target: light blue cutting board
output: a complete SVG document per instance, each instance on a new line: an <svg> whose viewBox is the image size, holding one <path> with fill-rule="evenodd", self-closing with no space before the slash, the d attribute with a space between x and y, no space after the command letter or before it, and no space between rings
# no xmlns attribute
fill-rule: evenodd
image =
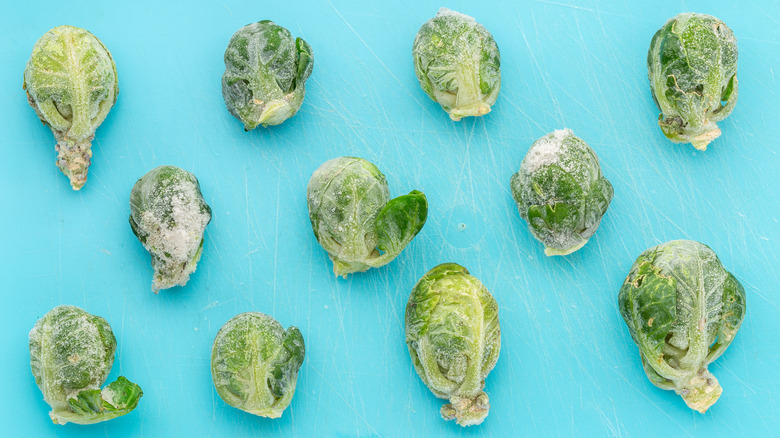
<svg viewBox="0 0 780 438"><path fill-rule="evenodd" d="M376 2L333 0L320 2L244 1L216 2L92 2L4 3L0 17L0 240L0 385L3 389L2 435L11 437L462 436L768 436L780 429L780 343L779 168L780 6L775 2L702 1L654 2L451 1L445 5L473 16L493 33L502 53L502 90L492 114L455 123L418 88L410 49L417 29L445 3L415 0ZM689 410L677 395L651 386L617 308L617 291L637 255L650 246L680 237L707 242L745 286L748 304L746 320L730 350L710 368L725 389L721 398L705 416ZM438 417L443 401L435 398L415 374L404 341L404 308L412 286L429 268L449 260L464 265L491 290L500 306L502 353L486 384L492 406L485 424L465 430ZM425 192L431 205L427 225L409 247L389 266L343 279L333 277L331 263L311 232L305 198L306 181L323 161L343 154L365 157L386 173L393 196L417 189ZM726 21L739 39L740 101L706 154L666 140L656 124L657 112L649 92L644 59L651 36L670 17L683 10L710 13ZM110 48L119 72L120 98L96 136L87 187L75 193L56 167L53 136L38 120L22 92L22 72L36 39L61 23L88 28ZM96 426L54 426L30 372L27 335L38 318L60 303L76 305L109 319L120 343L111 380L121 374L142 385L144 396L135 412ZM568 126L595 149L616 194L597 234L581 251L564 258L547 258L517 213L507 185L531 143L544 133ZM230 317L245 311L262 311L302 330L308 348L293 402L280 420L258 418L227 406L212 388L209 357L215 333ZM301 112L281 126L248 132L227 112L221 94L222 57L229 38L241 25L269 18L310 42L316 60ZM201 262L187 287L152 294L150 258L130 231L128 199L133 182L149 170L166 163L194 171L213 210Z"/></svg>

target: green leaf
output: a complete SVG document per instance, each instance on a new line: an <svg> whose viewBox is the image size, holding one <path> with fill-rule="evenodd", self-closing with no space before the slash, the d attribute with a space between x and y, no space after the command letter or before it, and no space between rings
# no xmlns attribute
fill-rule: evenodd
<svg viewBox="0 0 780 438"><path fill-rule="evenodd" d="M373 267L381 266L393 260L411 241L419 232L426 222L428 206L426 197L423 193L415 190L406 195L400 196L389 201L379 214L376 220L376 228L378 239L378 248L385 253L369 261Z"/></svg>
<svg viewBox="0 0 780 438"><path fill-rule="evenodd" d="M68 399L69 411L57 410L52 411L51 415L55 422L62 424L69 422L80 424L92 424L112 419L127 414L136 408L143 393L140 386L121 376L116 381L106 386L103 390L93 389L80 391L75 398Z"/></svg>
<svg viewBox="0 0 780 438"><path fill-rule="evenodd" d="M279 353L273 362L269 370L268 384L271 391L275 396L280 398L295 390L298 372L305 356L305 347L303 337L299 329L293 326L287 329Z"/></svg>

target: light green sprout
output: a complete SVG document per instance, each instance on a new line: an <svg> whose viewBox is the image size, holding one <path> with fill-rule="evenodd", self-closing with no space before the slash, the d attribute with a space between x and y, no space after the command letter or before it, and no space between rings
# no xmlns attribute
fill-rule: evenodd
<svg viewBox="0 0 780 438"><path fill-rule="evenodd" d="M717 401L723 389L706 367L724 353L733 340L743 321L745 310L745 292L738 280L724 268L715 253L707 246L694 241L678 240L652 247L641 254L634 263L619 293L619 308L634 341L638 346L643 366L650 381L659 388L674 391L681 396L690 408L703 413Z"/></svg>
<svg viewBox="0 0 780 438"><path fill-rule="evenodd" d="M448 263L437 266L424 275L415 286L408 301L405 317L406 329L406 342L417 374L436 396L451 401L440 409L442 417L447 420L455 419L460 426L467 426L481 424L488 414L490 406L487 394L483 390L486 377L496 364L501 346L497 304L494 298L479 280L469 274L465 268L455 263Z"/></svg>
<svg viewBox="0 0 780 438"><path fill-rule="evenodd" d="M345 277L351 273L364 271L372 267L380 267L392 261L406 247L422 228L427 218L427 200L424 194L415 190L406 195L391 199L386 179L377 167L364 159L352 157L340 157L326 162L315 171L308 184L307 197L310 218L315 237L329 255L334 265L334 273Z"/></svg>
<svg viewBox="0 0 780 438"><path fill-rule="evenodd" d="M294 115L301 107L305 93L305 82L312 72L313 66L313 55L311 47L302 38L293 38L288 30L270 21L266 20L244 26L232 36L225 53L224 60L226 68L222 80L222 94L229 111L243 123L246 131L252 130L258 125L278 125Z"/></svg>
<svg viewBox="0 0 780 438"><path fill-rule="evenodd" d="M107 321L73 306L58 306L49 312L37 322L29 334L29 345L32 371L36 383L42 392L45 400L51 407L50 417L55 424L65 424L69 422L80 424L90 424L105 421L127 414L136 407L143 393L139 386L120 376L117 380L101 389L112 367L116 349L116 339Z"/></svg>
<svg viewBox="0 0 780 438"><path fill-rule="evenodd" d="M647 58L649 79L654 100L660 111L659 124L665 136L675 142L691 143L696 149L705 150L708 144L722 133L715 123L722 120L733 111L738 98L737 66L738 52L736 38L726 24L713 16L691 13L682 13L672 18L653 36Z"/></svg>
<svg viewBox="0 0 780 438"><path fill-rule="evenodd" d="M133 232L138 239L151 254L154 272L152 290L156 293L161 289L165 289L186 284L191 274L195 271L202 254L205 228L211 219L211 210L202 196L197 178L191 173L174 166L161 166L154 169L138 180L132 188L130 199L131 214L129 220Z"/></svg>
<svg viewBox="0 0 780 438"><path fill-rule="evenodd" d="M212 348L211 367L214 385L220 397L229 405L255 415L272 418L280 417L291 401L295 392L298 374L305 355L304 340L298 328L292 326L286 330L272 317L258 312L248 312L237 315L230 320L219 330Z"/></svg>
<svg viewBox="0 0 780 438"><path fill-rule="evenodd" d="M51 128L56 140L57 165L69 179L73 189L78 191L85 184L92 156L91 145L96 130L103 121L116 101L118 92L117 70L110 53L100 40L86 30L71 26L60 26L50 30L37 41L24 71L24 86L29 102L42 122Z"/></svg>
<svg viewBox="0 0 780 438"><path fill-rule="evenodd" d="M575 136L571 130L565 129L555 131L539 139L532 145L522 162L519 171L510 178L510 189L522 218L527 221L533 236L545 245L545 255L567 255L583 247L595 232L613 197L613 188L607 179L603 177L596 153L581 139Z"/></svg>
<svg viewBox="0 0 780 438"><path fill-rule="evenodd" d="M413 56L415 71L421 87L432 100L439 103L455 122L466 116L480 116L489 113L498 96L501 82L499 49L491 34L471 17L442 7L436 16L422 25L417 34L413 46Z"/></svg>

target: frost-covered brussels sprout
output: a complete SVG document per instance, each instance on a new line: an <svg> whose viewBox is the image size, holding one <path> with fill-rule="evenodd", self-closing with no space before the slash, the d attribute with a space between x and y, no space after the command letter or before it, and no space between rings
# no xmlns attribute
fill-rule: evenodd
<svg viewBox="0 0 780 438"><path fill-rule="evenodd" d="M100 40L86 30L71 26L60 26L50 30L37 41L24 71L24 87L30 104L44 124L50 127L57 141L56 148L58 154L57 165L69 179L73 189L78 191L85 183L92 156L91 143L97 128L101 124L116 101L118 92L117 70L110 53Z"/></svg>
<svg viewBox="0 0 780 438"><path fill-rule="evenodd" d="M500 88L500 56L498 47L491 34L471 17L442 7L435 17L426 22L419 30L413 44L413 57L416 75L422 88L431 99L439 103L455 122L465 116L480 116L489 113L497 98Z"/></svg>
<svg viewBox="0 0 780 438"><path fill-rule="evenodd" d="M715 123L725 118L733 111L738 96L737 67L738 52L736 38L726 24L713 16L691 13L682 13L672 18L653 36L647 58L649 78L654 101L660 110L659 124L665 136L675 142L690 142L696 149L705 150L708 144L722 133Z"/></svg>
<svg viewBox="0 0 780 438"><path fill-rule="evenodd" d="M253 129L259 124L264 126L277 125L296 114L303 102L305 91L305 82L311 74L313 66L313 53L308 43L300 38L293 38L288 30L270 21L267 20L245 26L237 31L231 38L224 56L226 69L222 78L222 93L229 111L243 123L246 131Z"/></svg>
<svg viewBox="0 0 780 438"><path fill-rule="evenodd" d="M186 284L190 276L195 270L202 253L205 228L211 219L211 209L202 196L197 178L191 173L174 166L161 166L154 169L138 180L132 188L130 199L131 214L129 220L133 232L138 239L151 254L154 272L152 290L156 293L161 289L165 289Z"/></svg>
<svg viewBox="0 0 780 438"><path fill-rule="evenodd" d="M415 190L406 195L390 199L386 178L375 165L361 158L341 157L327 161L316 170L309 181L307 195L310 219L316 239L328 253L334 264L334 273L345 277L351 273L364 271L372 267L380 267L390 262L406 247L422 228L427 218L427 200L424 194Z"/></svg>
<svg viewBox="0 0 780 438"><path fill-rule="evenodd" d="M77 307L64 305L56 307L39 320L29 334L29 344L32 370L36 383L42 392L45 400L51 407L50 417L55 424L65 424L69 422L80 424L90 424L105 421L127 414L136 407L143 392L139 386L120 376L117 380L101 389L112 367L116 349L116 339L107 321L100 317L92 315Z"/></svg>
<svg viewBox="0 0 780 438"><path fill-rule="evenodd" d="M496 364L500 350L500 332L497 303L490 293L479 280L469 274L465 268L455 263L446 263L433 268L420 279L413 289L407 305L405 317L406 330L406 341L415 369L422 380L437 397L451 401L440 409L442 417L447 420L455 419L460 426L478 425L484 421L490 407L487 394L483 390L486 377Z"/></svg>
<svg viewBox="0 0 780 438"><path fill-rule="evenodd" d="M532 145L522 162L519 171L510 178L510 189L522 218L527 221L533 236L545 245L545 255L567 255L581 248L595 232L613 196L613 187L602 174L597 155L583 140L575 136L570 129L555 131L539 139Z"/></svg>
<svg viewBox="0 0 780 438"><path fill-rule="evenodd" d="M295 392L298 372L304 359L305 351L304 341L300 330L292 325L286 331L274 318L259 312L248 312L237 315L230 320L219 330L212 348L211 367L214 385L220 397L229 405L255 415L272 418L279 418L290 403Z"/></svg>
<svg viewBox="0 0 780 438"><path fill-rule="evenodd" d="M745 311L745 292L739 281L723 267L715 253L704 244L687 240L677 240L658 245L643 252L634 263L619 293L619 308L634 341L638 346L644 370L652 383L662 389L673 390L682 397L690 408L703 413L719 398L722 390L716 378L706 368L725 351L733 340L743 320Z"/></svg>

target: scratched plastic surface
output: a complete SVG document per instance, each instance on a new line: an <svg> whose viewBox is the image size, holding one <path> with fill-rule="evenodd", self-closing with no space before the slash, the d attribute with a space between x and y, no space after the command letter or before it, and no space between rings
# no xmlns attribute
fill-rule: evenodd
<svg viewBox="0 0 780 438"><path fill-rule="evenodd" d="M770 436L780 427L779 309L780 161L777 157L780 42L780 7L776 2L698 1L664 2L537 1L447 2L447 6L473 16L493 33L502 53L503 88L492 114L455 123L419 89L412 66L411 45L418 26L435 14L441 3L415 0L376 3L328 0L320 2L157 2L6 4L0 17L0 200L4 210L0 217L0 382L6 402L0 412L4 436L112 437L357 436ZM708 243L747 289L748 314L734 344L711 368L725 390L720 400L704 416L689 410L676 394L656 388L648 381L617 307L617 292L635 257L652 245L682 237ZM500 305L502 353L485 386L493 408L484 424L466 429L438 417L441 404L415 375L404 341L404 309L411 287L429 268L450 260L464 265L487 285ZM430 205L429 221L411 245L390 265L345 279L333 278L331 263L311 232L305 201L307 179L323 161L341 155L357 155L376 163L386 174L394 196L416 189L426 192ZM656 123L658 113L650 96L644 59L651 36L671 15L688 10L716 15L732 28L739 40L740 100L733 114L720 125L724 134L703 153L666 141ZM38 36L60 23L88 28L112 50L119 73L119 101L95 136L93 163L85 189L75 193L55 165L54 138L28 105L21 87L23 67ZM140 384L145 394L137 410L124 417L93 426L54 426L29 370L27 335L37 319L58 304L73 304L109 319L119 340L111 381L121 374ZM582 250L565 258L548 258L527 230L511 199L508 183L533 140L563 126L571 129L597 151L616 195L596 235ZM258 310L301 329L308 347L294 400L280 420L262 419L231 408L219 399L210 381L210 348L217 331L232 315ZM315 65L301 112L282 125L246 133L225 108L220 89L224 50L232 33L246 23L270 18L313 45ZM195 172L213 212L200 265L187 287L152 294L150 258L130 231L128 197L134 181L149 170L167 163Z"/></svg>

